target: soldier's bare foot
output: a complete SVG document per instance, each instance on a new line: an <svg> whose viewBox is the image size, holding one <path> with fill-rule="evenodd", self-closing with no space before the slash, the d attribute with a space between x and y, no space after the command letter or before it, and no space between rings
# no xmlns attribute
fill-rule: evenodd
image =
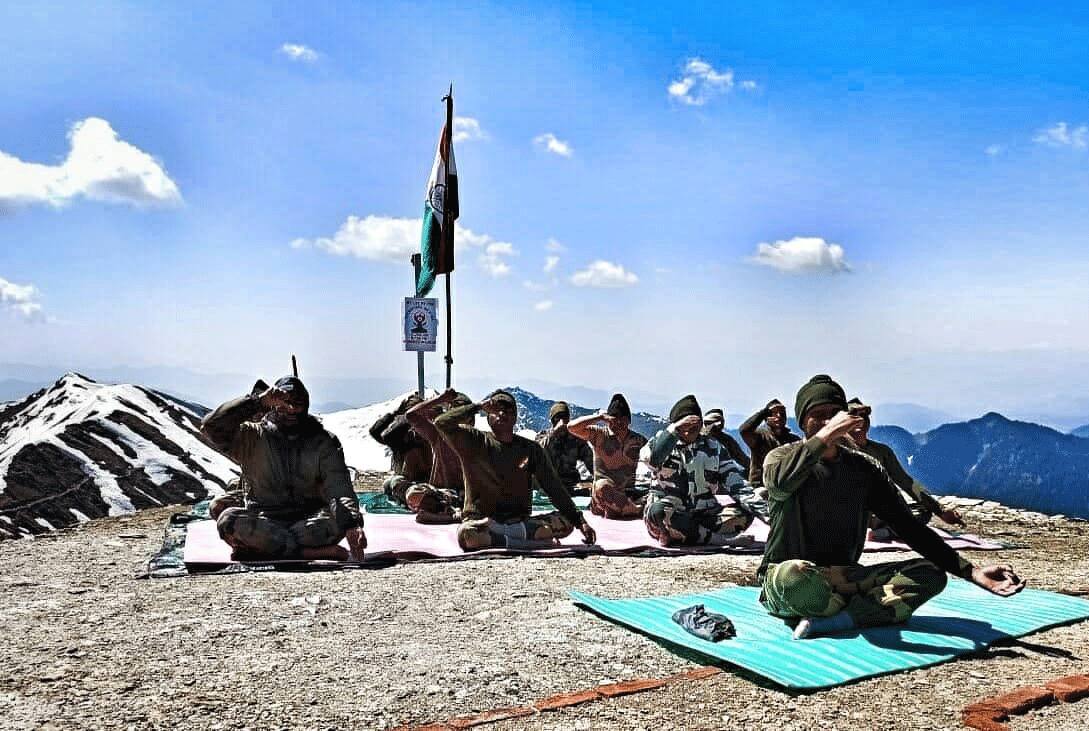
<svg viewBox="0 0 1089 731"><path fill-rule="evenodd" d="M318 560L347 561L350 557L348 550L337 545L317 547L305 547L301 549L301 557L305 560Z"/></svg>

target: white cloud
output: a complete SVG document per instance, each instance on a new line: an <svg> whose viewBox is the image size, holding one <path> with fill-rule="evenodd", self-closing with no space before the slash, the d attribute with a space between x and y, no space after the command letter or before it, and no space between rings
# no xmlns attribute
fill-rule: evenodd
<svg viewBox="0 0 1089 731"><path fill-rule="evenodd" d="M555 256L546 256L545 263L543 271L546 273L550 273L554 271L558 265L561 257Z"/></svg>
<svg viewBox="0 0 1089 731"><path fill-rule="evenodd" d="M828 273L851 272L851 267L845 258L845 251L839 244L830 243L819 237L796 237L791 239L759 244L756 253L749 259L755 263L789 273Z"/></svg>
<svg viewBox="0 0 1089 731"><path fill-rule="evenodd" d="M549 238L545 246L546 251L553 253L564 253L567 249L563 244L554 238Z"/></svg>
<svg viewBox="0 0 1089 731"><path fill-rule="evenodd" d="M1053 147L1069 147L1079 150L1089 149L1089 126L1083 124L1077 127L1071 127L1065 122L1060 122L1050 127L1039 130L1033 138L1033 142Z"/></svg>
<svg viewBox="0 0 1089 731"><path fill-rule="evenodd" d="M456 143L474 140L481 140L488 139L488 135L481 127L479 121L475 118L455 116L454 120L453 135L453 141Z"/></svg>
<svg viewBox="0 0 1089 731"><path fill-rule="evenodd" d="M638 277L633 273L628 271L621 265L602 260L595 260L586 269L578 271L570 277L570 281L573 285L581 287L608 288L615 288L632 286L638 283Z"/></svg>
<svg viewBox="0 0 1089 731"><path fill-rule="evenodd" d="M534 310L541 312L550 310L553 306L553 301L549 300L544 300L536 303L534 306Z"/></svg>
<svg viewBox="0 0 1089 731"><path fill-rule="evenodd" d="M541 283L528 280L523 280L523 287L531 291L538 292L542 292L552 288L552 286L548 283Z"/></svg>
<svg viewBox="0 0 1089 731"><path fill-rule="evenodd" d="M285 43L280 46L279 52L294 61L298 61L306 63L313 63L318 60L319 54L311 48L301 44Z"/></svg>
<svg viewBox="0 0 1089 731"><path fill-rule="evenodd" d="M25 162L0 150L0 213L31 204L47 204L58 208L78 197L109 203L126 203L139 206L180 204L182 199L177 186L153 157L121 139L106 120L90 117L74 124L68 134L70 149L64 162L57 166Z"/></svg>
<svg viewBox="0 0 1089 731"><path fill-rule="evenodd" d="M37 288L32 285L20 285L0 277L0 305L15 312L27 320L34 321L42 319L42 305L37 301L39 294Z"/></svg>
<svg viewBox="0 0 1089 731"><path fill-rule="evenodd" d="M332 237L323 237L312 239L298 238L290 242L291 249L316 248L338 256L351 256L365 260L407 263L412 255L419 252L422 224L420 218L401 218L371 215L364 218L349 216ZM455 251L474 249L481 251L478 262L483 269L493 277L509 275L511 269L504 257L516 256L518 252L511 243L498 241L486 234L478 234L458 224L455 235Z"/></svg>
<svg viewBox="0 0 1089 731"><path fill-rule="evenodd" d="M550 152L569 159L573 154L573 150L569 143L559 139L552 133L549 132L536 136L533 140L534 144Z"/></svg>
<svg viewBox="0 0 1089 731"><path fill-rule="evenodd" d="M984 151L987 156L994 157L1000 155L1005 149L1003 145L996 144L992 144L987 146Z"/></svg>
<svg viewBox="0 0 1089 731"><path fill-rule="evenodd" d="M728 68L724 71L718 71L709 63L695 56L686 62L682 76L670 83L667 90L670 97L678 100L686 105L701 106L714 97L728 92L738 85L744 90L751 91L758 89L756 82L749 80L736 81L733 69Z"/></svg>

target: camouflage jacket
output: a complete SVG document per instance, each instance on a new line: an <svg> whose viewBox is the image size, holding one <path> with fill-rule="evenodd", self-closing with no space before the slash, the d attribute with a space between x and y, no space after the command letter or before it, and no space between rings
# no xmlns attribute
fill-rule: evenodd
<svg viewBox="0 0 1089 731"><path fill-rule="evenodd" d="M582 461L589 473L594 473L593 453L588 443L573 436L566 429L557 434L553 428L540 432L535 439L544 449L553 463L564 486L570 488L583 480L577 465L577 461Z"/></svg>
<svg viewBox="0 0 1089 731"><path fill-rule="evenodd" d="M749 504L755 501L751 488L745 480L743 467L730 457L727 450L719 441L702 434L691 444L683 444L670 429L660 430L641 450L640 459L649 467L652 478L651 492L680 498L689 509L716 513L722 508L715 494L728 494L745 509L758 513L767 512L754 510Z"/></svg>
<svg viewBox="0 0 1089 731"><path fill-rule="evenodd" d="M311 416L305 416L297 428L288 433L269 421L253 422L247 421L261 409L260 401L252 396L246 396L223 404L204 418L200 430L208 442L241 466L246 506L259 510L276 519L295 520L327 507L340 523L362 525L362 516L348 474L339 440Z"/></svg>

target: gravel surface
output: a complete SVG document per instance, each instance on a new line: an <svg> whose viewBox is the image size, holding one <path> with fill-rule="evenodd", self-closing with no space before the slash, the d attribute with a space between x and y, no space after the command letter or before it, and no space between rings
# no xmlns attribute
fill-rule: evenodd
<svg viewBox="0 0 1089 731"><path fill-rule="evenodd" d="M316 573L262 573L155 580L134 579L159 544L169 508L102 520L32 540L0 542L0 614L5 632L0 651L0 728L378 728L435 721L618 680L669 675L696 665L639 636L576 609L565 596L569 587L615 597L705 590L731 583L751 583L758 557L522 559L403 565L386 569ZM963 705L1023 685L1089 671L1089 622L1041 633L973 658L808 695L792 695L732 673L500 724L491 728L721 728L741 723L754 729L879 728L958 728ZM1088 524L998 511L969 512L972 530L1025 544L1026 548L974 557L1012 562L1038 588L1083 590L1089 585ZM1053 729L1089 712L1089 701L1017 719L1016 729Z"/></svg>

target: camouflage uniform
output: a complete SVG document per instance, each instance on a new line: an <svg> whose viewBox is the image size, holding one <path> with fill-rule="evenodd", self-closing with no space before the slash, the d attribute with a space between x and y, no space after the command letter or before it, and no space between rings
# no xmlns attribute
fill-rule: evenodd
<svg viewBox="0 0 1089 731"><path fill-rule="evenodd" d="M577 464L580 460L584 464L588 472L593 473L593 453L589 444L575 437L565 429L559 432L554 427L538 433L536 440L550 457L563 485L573 495L578 494L579 485L583 480Z"/></svg>
<svg viewBox="0 0 1089 731"><path fill-rule="evenodd" d="M594 462L594 482L590 507L593 514L612 519L638 518L643 512L642 498L638 497L634 488L640 451L647 442L645 437L629 429L623 441L605 424L595 424L588 428L589 435L588 442L593 448Z"/></svg>
<svg viewBox="0 0 1089 731"><path fill-rule="evenodd" d="M905 621L918 608L946 588L947 574L925 559L909 559L904 561L867 566L858 565L822 567L805 560L788 560L769 567L763 582L763 604L772 615L788 619L832 616L845 608L857 627L877 626Z"/></svg>
<svg viewBox="0 0 1089 731"><path fill-rule="evenodd" d="M431 472L427 481L414 483L405 491L405 503L411 512L428 516L428 522L459 522L464 498L464 485L461 466L456 453L442 434L434 425L433 421L441 412L436 408L430 411L411 411L405 415L415 431L429 443L433 455ZM466 402L469 397L463 397Z"/></svg>
<svg viewBox="0 0 1089 731"><path fill-rule="evenodd" d="M642 449L641 458L650 468L653 480L644 511L644 519L649 533L664 546L675 545L734 545L739 535L752 523L754 512L746 503L755 501L750 489L745 495L740 486L748 487L740 477L740 466L726 456L720 444L701 434L692 444L683 444L669 427L658 432ZM734 506L722 506L714 496L720 490L736 493Z"/></svg>
<svg viewBox="0 0 1089 731"><path fill-rule="evenodd" d="M826 445L816 437L777 448L767 456L764 474L770 497L770 533L758 576L762 582L761 601L771 614L786 618L832 616L843 608L859 627L900 622L945 587L947 571L966 578L973 567L910 514L898 490L880 465L863 453L840 447L834 460L822 460ZM925 558L863 567L857 564L864 547L871 510L887 521Z"/></svg>
<svg viewBox="0 0 1089 731"><path fill-rule="evenodd" d="M350 529L362 525L362 516L350 481L339 441L312 416L304 415L295 429L285 430L268 420L256 423L247 421L261 409L260 400L251 395L225 403L206 416L201 426L202 433L211 444L241 466L245 489L245 506L225 507L218 515L217 525L221 538L234 548L237 557L256 559L282 559L297 557L301 548L336 545Z"/></svg>
<svg viewBox="0 0 1089 731"><path fill-rule="evenodd" d="M228 508L240 508L245 506L245 489L241 477L230 480L226 488L224 494L212 499L208 507L209 517L214 520L218 518L221 513Z"/></svg>

